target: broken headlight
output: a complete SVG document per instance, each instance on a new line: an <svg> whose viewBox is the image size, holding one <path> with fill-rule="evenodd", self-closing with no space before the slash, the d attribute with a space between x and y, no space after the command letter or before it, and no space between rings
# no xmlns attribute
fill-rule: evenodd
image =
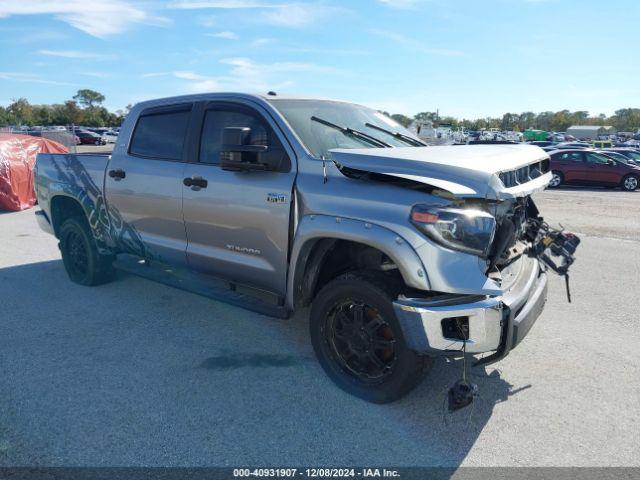
<svg viewBox="0 0 640 480"><path fill-rule="evenodd" d="M426 205L415 205L411 212L411 222L431 239L443 246L482 257L487 257L495 234L496 222L494 217L490 214L481 210L440 207L434 207Z"/></svg>

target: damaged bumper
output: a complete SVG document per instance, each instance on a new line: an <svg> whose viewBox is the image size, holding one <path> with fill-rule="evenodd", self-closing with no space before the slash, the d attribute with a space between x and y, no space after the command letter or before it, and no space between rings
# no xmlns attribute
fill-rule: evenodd
<svg viewBox="0 0 640 480"><path fill-rule="evenodd" d="M479 361L482 364L492 363L505 357L528 333L543 309L547 295L547 276L541 269L537 258L523 257L520 262L519 270L501 296L489 297L462 295L448 295L432 299L401 298L394 302L394 307L408 345L418 352L430 355L449 355L460 354L465 341L467 353L495 352Z"/></svg>

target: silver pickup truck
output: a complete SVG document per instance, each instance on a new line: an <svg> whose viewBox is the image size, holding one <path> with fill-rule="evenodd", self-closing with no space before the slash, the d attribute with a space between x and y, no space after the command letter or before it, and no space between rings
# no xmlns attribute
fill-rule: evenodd
<svg viewBox="0 0 640 480"><path fill-rule="evenodd" d="M538 147L523 145L428 146L388 117L369 108L344 102L280 97L272 92L264 96L225 93L186 96L142 102L132 109L122 127L111 155L81 154L39 154L36 167L36 191L41 211L36 212L41 227L58 237L64 265L71 280L82 285L98 285L114 278L114 264L141 274L280 318L310 306L310 330L312 345L325 372L343 389L369 401L383 403L398 399L414 388L437 355L490 352L479 361L486 364L504 358L527 334L546 302L547 280L543 251L562 244L543 222L530 195L545 188L551 179L548 155Z"/></svg>

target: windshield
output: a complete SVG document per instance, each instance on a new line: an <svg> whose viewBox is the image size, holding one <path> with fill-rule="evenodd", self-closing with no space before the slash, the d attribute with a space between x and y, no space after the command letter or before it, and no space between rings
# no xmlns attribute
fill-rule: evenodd
<svg viewBox="0 0 640 480"><path fill-rule="evenodd" d="M282 114L307 148L316 157L330 157L329 150L337 148L376 148L371 142L356 135L349 135L324 123L312 120L312 116L343 127L353 129L366 134L394 147L406 147L411 146L410 142L392 135L398 133L419 141L413 134L396 122L380 112L361 106L337 101L309 100L269 99L270 103ZM379 130L386 129L389 133Z"/></svg>
<svg viewBox="0 0 640 480"><path fill-rule="evenodd" d="M636 152L629 151L625 151L625 152L621 154L631 159L637 163L638 162L640 162L640 153Z"/></svg>
<svg viewBox="0 0 640 480"><path fill-rule="evenodd" d="M606 155L614 159L626 164L631 163L629 162L634 163L629 159L623 155L619 153L615 152L602 152Z"/></svg>

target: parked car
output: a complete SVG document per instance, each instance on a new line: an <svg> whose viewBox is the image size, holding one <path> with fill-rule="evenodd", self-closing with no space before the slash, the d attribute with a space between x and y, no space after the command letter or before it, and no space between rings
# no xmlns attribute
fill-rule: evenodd
<svg viewBox="0 0 640 480"><path fill-rule="evenodd" d="M543 147L555 146L557 142L551 141L531 141L526 143L538 146L542 148Z"/></svg>
<svg viewBox="0 0 640 480"><path fill-rule="evenodd" d="M103 145L106 143L101 136L89 131L75 129L75 135L80 139L80 144L84 144Z"/></svg>
<svg viewBox="0 0 640 480"><path fill-rule="evenodd" d="M606 151L615 152L619 154L624 156L633 161L640 166L640 150L632 148L621 148L615 147Z"/></svg>
<svg viewBox="0 0 640 480"><path fill-rule="evenodd" d="M613 147L613 142L610 140L597 140L593 141L592 146L597 149L602 149L609 148Z"/></svg>
<svg viewBox="0 0 640 480"><path fill-rule="evenodd" d="M585 142L562 142L564 143L559 143L555 145L556 149L577 149L581 148L586 149L590 149L594 147L589 143Z"/></svg>
<svg viewBox="0 0 640 480"><path fill-rule="evenodd" d="M633 191L637 189L640 181L640 167L615 160L593 150L573 149L550 152L552 176L549 186L557 187L563 184L618 186L627 191Z"/></svg>
<svg viewBox="0 0 640 480"><path fill-rule="evenodd" d="M610 149L603 150L597 150L597 152L619 162L635 166L639 164L633 160L619 152L614 151Z"/></svg>
<svg viewBox="0 0 640 480"><path fill-rule="evenodd" d="M118 133L113 131L107 131L103 133L101 137L104 142L107 143L115 143L117 139L118 135Z"/></svg>
<svg viewBox="0 0 640 480"><path fill-rule="evenodd" d="M486 365L505 357L527 334L546 303L547 278L540 253L549 245L548 228L539 216L531 194L545 188L551 179L548 156L538 147L516 144L505 145L425 147L419 137L372 109L343 102L235 94L211 94L154 100L135 105L124 122L121 133L129 142L109 155L38 155L35 185L41 210L36 214L41 227L59 238L62 258L70 280L82 285L97 285L113 279L113 262L144 275L155 270L158 279L273 316L288 317L292 312L310 306L310 339L322 368L342 389L369 401L382 403L401 398L418 383L436 355L491 352L477 362ZM203 285L202 274L221 279L221 286Z"/></svg>

